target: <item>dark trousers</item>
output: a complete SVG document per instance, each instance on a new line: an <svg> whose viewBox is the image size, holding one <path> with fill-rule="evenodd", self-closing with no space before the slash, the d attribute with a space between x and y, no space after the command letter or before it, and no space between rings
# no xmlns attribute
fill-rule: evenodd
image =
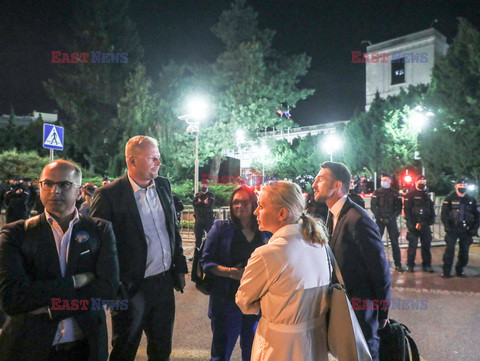
<svg viewBox="0 0 480 361"><path fill-rule="evenodd" d="M172 274L168 271L161 274L144 279L139 290L134 297L128 299L128 310L112 311L112 341L113 347L109 361L134 361L143 331L145 331L147 339L147 353L149 361L168 361L171 354L173 327L175 312L175 305L173 288Z"/></svg>
<svg viewBox="0 0 480 361"><path fill-rule="evenodd" d="M200 248L204 234L209 232L213 224L214 220L214 218L209 216L207 217L202 217L196 216L195 224L194 228L195 238L195 247Z"/></svg>
<svg viewBox="0 0 480 361"><path fill-rule="evenodd" d="M422 224L421 229L419 230L414 230L408 229L406 237L408 241L407 262L407 267L414 267L415 263L416 251L418 243L418 238L420 238L421 246L422 267L427 267L431 266L431 246L432 236L430 226Z"/></svg>
<svg viewBox="0 0 480 361"><path fill-rule="evenodd" d="M456 264L456 271L462 272L464 267L468 264L468 258L469 248L473 241L471 236L466 232L447 232L445 236L445 240L446 244L445 252L443 256L443 268L444 274L450 274L453 265L455 250L456 242L459 238L459 247L458 260Z"/></svg>
<svg viewBox="0 0 480 361"><path fill-rule="evenodd" d="M392 249L392 253L395 265L396 266L401 266L401 256L399 244L399 236L400 234L396 220L397 219L391 219L387 225L377 220L376 222L379 228L381 237L383 237L384 232L386 227L388 233L391 244Z"/></svg>
<svg viewBox="0 0 480 361"><path fill-rule="evenodd" d="M212 339L211 356L211 361L229 361L237 340L240 335L240 344L242 355L242 361L250 361L253 341L258 322L260 316L256 315L244 315L233 300L229 300L223 297L215 295L210 295L209 316L211 320L211 327L213 335Z"/></svg>
<svg viewBox="0 0 480 361"><path fill-rule="evenodd" d="M59 345L59 348L53 346L49 356L48 361L88 361L89 357L89 350L88 341L85 339L72 343L68 343L64 345Z"/></svg>
<svg viewBox="0 0 480 361"><path fill-rule="evenodd" d="M372 357L372 361L379 361L379 352L380 338L378 334L379 321L378 320L378 310L356 310L354 311L365 338L369 348Z"/></svg>

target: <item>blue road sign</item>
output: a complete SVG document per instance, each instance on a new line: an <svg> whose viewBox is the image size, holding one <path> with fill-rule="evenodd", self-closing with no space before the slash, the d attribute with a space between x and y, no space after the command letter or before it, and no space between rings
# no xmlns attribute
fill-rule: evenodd
<svg viewBox="0 0 480 361"><path fill-rule="evenodd" d="M56 150L63 150L64 140L64 127L57 126L50 124L44 123L43 134L43 147L46 148Z"/></svg>

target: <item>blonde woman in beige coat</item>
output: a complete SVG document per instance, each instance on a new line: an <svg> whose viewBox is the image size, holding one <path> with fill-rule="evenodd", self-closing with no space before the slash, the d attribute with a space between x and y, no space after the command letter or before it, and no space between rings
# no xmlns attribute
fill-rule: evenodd
<svg viewBox="0 0 480 361"><path fill-rule="evenodd" d="M264 187L260 195L256 212L260 230L274 233L267 245L257 248L252 254L245 269L236 297L236 303L245 314L257 314L261 311L262 315L255 335L251 361L269 360L276 361L328 361L328 354L326 338L326 293L330 278L330 274L325 246L327 239L324 225L313 218L304 214L305 200L298 185L290 182L276 182Z"/></svg>

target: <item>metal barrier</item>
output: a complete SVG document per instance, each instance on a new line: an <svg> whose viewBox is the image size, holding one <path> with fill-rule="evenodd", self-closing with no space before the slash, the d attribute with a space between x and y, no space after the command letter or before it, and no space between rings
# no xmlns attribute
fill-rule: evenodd
<svg viewBox="0 0 480 361"><path fill-rule="evenodd" d="M180 221L182 238L185 241L190 241L194 242L195 238L194 233L194 225L195 219L193 215L193 206L186 206L182 213ZM435 206L436 221L432 227L433 237L433 242L438 242L442 244L444 242L445 232L444 227L440 220L441 204ZM397 219L397 223L400 231L399 244L408 244L406 237L407 230L406 227L406 222L403 216L399 216ZM213 210L215 219L226 219L229 217L230 213L229 207L221 207ZM5 210L2 210L0 217L0 230L5 223ZM366 210L373 219L373 215L370 209L370 202L366 202ZM388 232L385 231L383 238L384 243L388 243ZM478 243L480 239L478 237L474 237L474 242Z"/></svg>

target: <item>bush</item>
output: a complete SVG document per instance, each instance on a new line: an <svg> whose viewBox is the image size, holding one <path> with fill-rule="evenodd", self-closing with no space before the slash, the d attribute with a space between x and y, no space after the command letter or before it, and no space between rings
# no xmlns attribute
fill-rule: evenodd
<svg viewBox="0 0 480 361"><path fill-rule="evenodd" d="M215 194L215 208L223 206L229 206L230 197L232 193L237 187L236 185L222 184L217 184L209 186L209 190ZM194 187L193 180L184 180L186 181L177 182L174 184L172 184L172 193L180 197L184 205L192 205L194 192Z"/></svg>
<svg viewBox="0 0 480 361"><path fill-rule="evenodd" d="M24 153L18 152L14 149L0 153L0 179L6 179L15 176L26 178L38 179L44 166L50 162L48 157L41 158L36 152L32 151Z"/></svg>

